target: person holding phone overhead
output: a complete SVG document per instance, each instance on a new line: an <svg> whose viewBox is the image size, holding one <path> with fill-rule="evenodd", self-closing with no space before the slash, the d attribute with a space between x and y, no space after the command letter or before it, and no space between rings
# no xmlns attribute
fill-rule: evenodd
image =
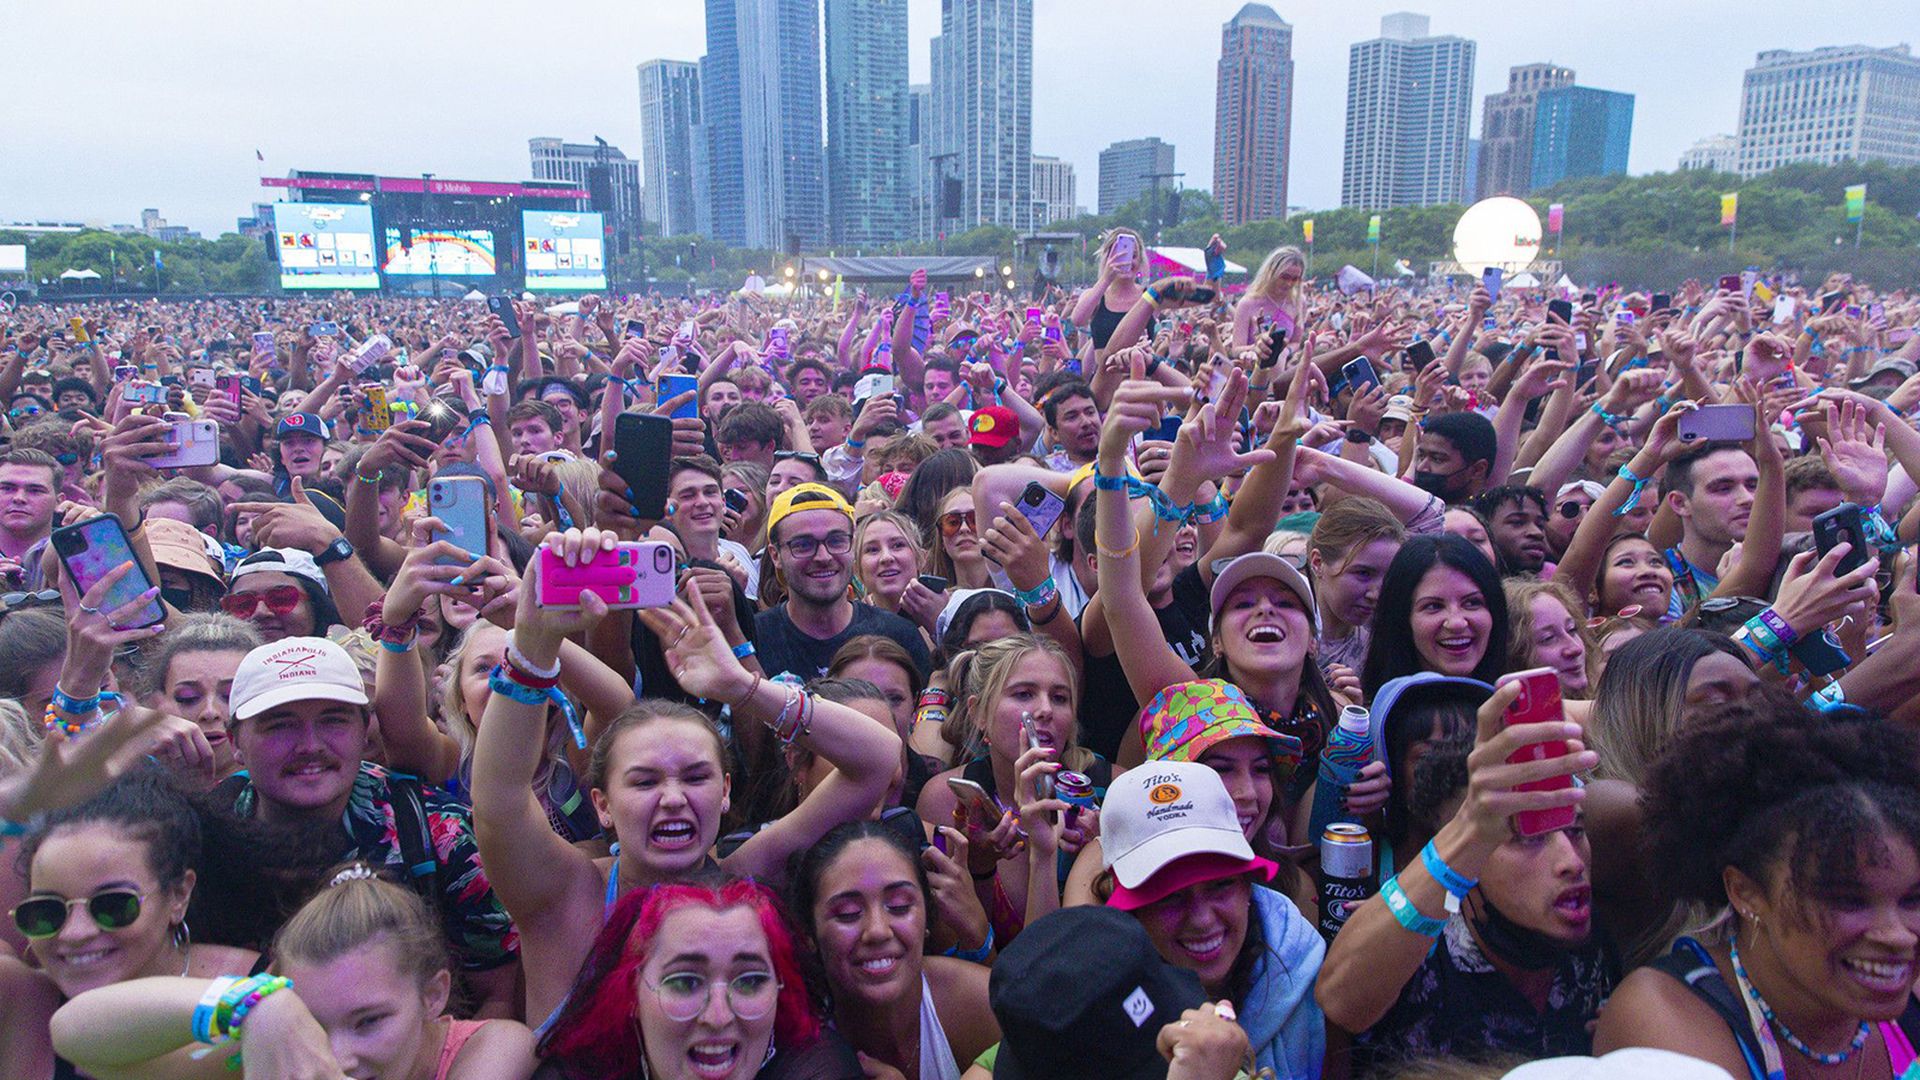
<svg viewBox="0 0 1920 1080"><path fill-rule="evenodd" d="M1098 250L1097 257L1100 273L1094 284L1080 293L1069 318L1075 328L1090 335L1096 353L1105 352L1110 339L1122 320L1143 294L1140 279L1148 272L1149 264L1146 246L1137 233L1127 228L1116 228L1109 231Z"/></svg>
<svg viewBox="0 0 1920 1080"><path fill-rule="evenodd" d="M1305 312L1302 288L1305 272L1305 257L1297 247L1285 245L1272 250L1262 262L1233 311L1232 344L1236 350L1252 346L1260 334L1283 330L1287 340L1294 340Z"/></svg>

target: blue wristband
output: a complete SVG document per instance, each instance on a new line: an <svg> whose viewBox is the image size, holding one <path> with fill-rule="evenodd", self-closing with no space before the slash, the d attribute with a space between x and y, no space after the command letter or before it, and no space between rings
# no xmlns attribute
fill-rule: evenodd
<svg viewBox="0 0 1920 1080"><path fill-rule="evenodd" d="M1400 887L1396 877L1386 880L1380 894L1398 923L1407 931L1431 938L1436 938L1446 929L1447 921L1423 915Z"/></svg>
<svg viewBox="0 0 1920 1080"><path fill-rule="evenodd" d="M1096 469L1092 475L1095 489L1099 491L1123 491L1127 489L1127 478L1124 474L1116 477L1109 477L1102 474Z"/></svg>
<svg viewBox="0 0 1920 1080"><path fill-rule="evenodd" d="M736 659L743 659L756 655L756 648L754 642L750 641L744 641L738 645L732 647L732 653Z"/></svg>
<svg viewBox="0 0 1920 1080"><path fill-rule="evenodd" d="M1478 884L1478 880L1466 878L1450 867L1438 853L1431 840L1420 853L1424 868L1446 891L1448 895L1444 906L1450 915L1460 910L1460 901Z"/></svg>
<svg viewBox="0 0 1920 1080"><path fill-rule="evenodd" d="M1014 597L1025 607L1040 607L1052 601L1058 594L1057 586L1051 577L1043 580L1041 584L1030 590L1024 590L1016 588L1012 590Z"/></svg>
<svg viewBox="0 0 1920 1080"><path fill-rule="evenodd" d="M1622 517L1637 507L1642 493L1652 477L1639 477L1632 473L1628 466L1623 464L1616 473L1619 478L1627 480L1634 485L1626 500L1611 513L1614 517Z"/></svg>
<svg viewBox="0 0 1920 1080"><path fill-rule="evenodd" d="M994 930L989 924L983 944L972 950L962 950L957 945L945 951L943 955L977 964L986 964L990 958L995 942Z"/></svg>

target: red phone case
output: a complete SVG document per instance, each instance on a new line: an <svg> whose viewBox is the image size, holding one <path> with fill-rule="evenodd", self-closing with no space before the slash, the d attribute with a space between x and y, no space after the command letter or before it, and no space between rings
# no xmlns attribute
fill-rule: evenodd
<svg viewBox="0 0 1920 1080"><path fill-rule="evenodd" d="M1564 718L1558 676L1549 668L1538 668L1501 677L1499 684L1518 682L1521 688L1520 694L1504 713L1503 722L1508 726L1525 723L1562 722ZM1577 821L1577 808L1568 806L1552 810L1520 812L1514 816L1514 829L1521 837L1533 837L1571 826ZM1529 745L1510 756L1508 762L1514 764L1565 756L1570 749L1563 739ZM1573 787L1573 777L1564 775L1546 780L1520 784L1515 791L1553 791Z"/></svg>

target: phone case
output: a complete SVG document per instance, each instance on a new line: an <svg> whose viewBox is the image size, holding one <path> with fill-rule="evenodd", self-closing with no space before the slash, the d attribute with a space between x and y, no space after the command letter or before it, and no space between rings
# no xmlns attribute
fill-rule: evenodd
<svg viewBox="0 0 1920 1080"><path fill-rule="evenodd" d="M219 461L219 436L217 424L211 420L182 420L174 422L167 441L174 449L166 453L147 458L147 463L154 468L181 468L213 465Z"/></svg>
<svg viewBox="0 0 1920 1080"><path fill-rule="evenodd" d="M1061 498L1036 482L1028 484L1015 508L1028 520L1037 536L1045 537L1065 509L1065 503Z"/></svg>
<svg viewBox="0 0 1920 1080"><path fill-rule="evenodd" d="M659 400L663 402L680 394L697 390L698 380L695 375L675 374L665 374L660 377L658 395ZM697 417L699 404L696 396L670 414L673 419Z"/></svg>
<svg viewBox="0 0 1920 1080"><path fill-rule="evenodd" d="M1342 373L1351 388L1357 393L1379 384L1379 379L1370 362L1364 357L1358 357L1343 366Z"/></svg>
<svg viewBox="0 0 1920 1080"><path fill-rule="evenodd" d="M365 393L366 409L360 425L370 431L377 432L385 431L392 426L392 413L384 387L368 386Z"/></svg>
<svg viewBox="0 0 1920 1080"><path fill-rule="evenodd" d="M1522 691L1505 712L1503 721L1506 726L1527 723L1559 722L1564 719L1558 678L1551 668L1538 668L1501 677L1496 685L1518 682ZM1515 815L1514 829L1522 837L1537 836L1573 825L1577 819L1576 807L1569 806L1548 811L1525 811ZM1508 758L1510 765L1566 756L1570 749L1564 739L1528 745ZM1572 776L1561 776L1545 780L1516 785L1518 791L1552 791L1573 786Z"/></svg>
<svg viewBox="0 0 1920 1080"><path fill-rule="evenodd" d="M190 386L212 388L216 386L216 377L211 368L193 368L188 371L188 381Z"/></svg>
<svg viewBox="0 0 1920 1080"><path fill-rule="evenodd" d="M997 823L1003 808L976 782L957 777L949 777L948 786L962 805L977 813L988 823Z"/></svg>
<svg viewBox="0 0 1920 1080"><path fill-rule="evenodd" d="M1815 517L1811 526L1817 549L1822 557L1842 542L1850 544L1850 551L1836 566L1836 574L1847 574L1865 564L1870 554L1868 546L1865 542L1861 508L1857 504L1844 503Z"/></svg>
<svg viewBox="0 0 1920 1080"><path fill-rule="evenodd" d="M544 545L537 553L538 600L542 605L579 608L581 595L589 591L600 597L613 609L635 609L667 606L673 600L676 581L676 559L673 547L663 542L619 542L612 551L600 551L592 562L570 568L562 558Z"/></svg>
<svg viewBox="0 0 1920 1080"><path fill-rule="evenodd" d="M668 469L672 443L672 427L670 418L634 413L623 413L616 418L614 447L616 454L614 469L631 490L630 501L643 520L657 520L666 516Z"/></svg>
<svg viewBox="0 0 1920 1080"><path fill-rule="evenodd" d="M486 500L485 481L479 477L458 476L430 479L428 486L429 513L447 525L447 532L435 539L445 539L475 555L485 555L489 550L489 515ZM443 565L466 565L466 561L452 556L443 556L435 561Z"/></svg>
<svg viewBox="0 0 1920 1080"><path fill-rule="evenodd" d="M102 612L110 612L135 601L152 585L133 553L122 524L116 516L108 514L52 531L50 541L74 583L78 594L83 596L117 566L132 560L134 566L110 591L99 607ZM127 629L154 625L164 619L164 609L156 598L141 609L136 621L116 628Z"/></svg>
<svg viewBox="0 0 1920 1080"><path fill-rule="evenodd" d="M1755 421L1753 406L1745 404L1706 405L1682 415L1678 422L1677 432L1681 442L1708 441L1748 441L1754 437Z"/></svg>

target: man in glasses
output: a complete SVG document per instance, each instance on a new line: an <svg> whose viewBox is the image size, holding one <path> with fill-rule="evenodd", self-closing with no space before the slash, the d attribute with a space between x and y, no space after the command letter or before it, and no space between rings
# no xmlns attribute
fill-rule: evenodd
<svg viewBox="0 0 1920 1080"><path fill-rule="evenodd" d="M852 552L853 512L844 498L833 489L819 483L806 483L784 490L773 502L768 514L769 551L789 599L756 617L756 639L761 669L770 676L791 674L807 680L825 673L835 652L851 638L865 634L878 634L892 639L905 648L923 674L929 670L928 654L917 627L902 617L850 599L848 591L854 560Z"/></svg>
<svg viewBox="0 0 1920 1080"><path fill-rule="evenodd" d="M292 637L252 649L235 669L230 697L232 718L227 724L237 758L247 771L216 788L216 795L240 817L338 843L338 861L361 860L388 870L421 893L438 915L479 1005L512 1002L518 976L510 917L495 896L480 864L468 808L449 797L366 761L370 716L365 686L358 667L342 647L324 638Z"/></svg>
<svg viewBox="0 0 1920 1080"><path fill-rule="evenodd" d="M1589 509L1601 496L1604 490L1600 484L1589 479L1566 482L1561 486L1549 511L1546 534L1550 558L1557 561L1563 558L1580 523Z"/></svg>
<svg viewBox="0 0 1920 1080"><path fill-rule="evenodd" d="M31 590L39 588L42 582L41 555L50 535L59 498L62 468L56 459L42 450L17 448L0 455L0 555L19 563L22 572L19 580L8 584Z"/></svg>

